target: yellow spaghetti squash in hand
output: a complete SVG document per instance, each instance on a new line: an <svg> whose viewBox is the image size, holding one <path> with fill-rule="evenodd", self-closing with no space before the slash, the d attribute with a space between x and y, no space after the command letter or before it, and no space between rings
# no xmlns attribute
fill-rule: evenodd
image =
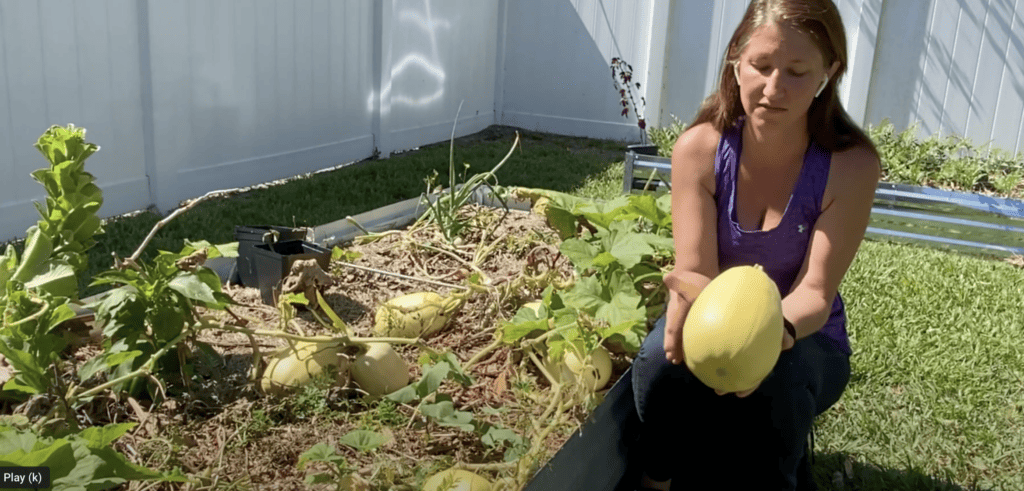
<svg viewBox="0 0 1024 491"><path fill-rule="evenodd" d="M774 282L759 265L733 267L720 274L700 294L692 305L684 323L683 334L683 348L688 369L704 384L723 393L741 392L756 388L772 370L780 356L784 331L780 292Z"/></svg>

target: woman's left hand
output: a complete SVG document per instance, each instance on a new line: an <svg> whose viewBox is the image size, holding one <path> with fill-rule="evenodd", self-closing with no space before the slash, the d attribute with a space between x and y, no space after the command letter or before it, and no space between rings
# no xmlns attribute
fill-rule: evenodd
<svg viewBox="0 0 1024 491"><path fill-rule="evenodd" d="M781 351L785 351L791 349L795 344L795 339L790 335L788 331L784 330L781 348ZM748 390L733 393L739 398L744 398L750 395L758 389L761 382L760 382L752 388ZM728 394L730 393L715 389L716 394L720 396Z"/></svg>

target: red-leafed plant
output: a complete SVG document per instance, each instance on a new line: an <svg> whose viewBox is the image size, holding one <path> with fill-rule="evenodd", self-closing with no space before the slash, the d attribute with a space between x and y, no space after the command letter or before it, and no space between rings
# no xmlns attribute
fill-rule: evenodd
<svg viewBox="0 0 1024 491"><path fill-rule="evenodd" d="M640 83L633 81L633 67L623 59L618 57L613 57L610 65L615 88L618 92L620 97L620 102L623 108L621 113L623 117L629 117L631 107L636 116L637 124L641 131L641 142L646 144L646 122L644 118L644 111L646 103L645 98L639 94L641 87ZM640 104L636 104L639 98ZM634 95L634 90L638 92Z"/></svg>

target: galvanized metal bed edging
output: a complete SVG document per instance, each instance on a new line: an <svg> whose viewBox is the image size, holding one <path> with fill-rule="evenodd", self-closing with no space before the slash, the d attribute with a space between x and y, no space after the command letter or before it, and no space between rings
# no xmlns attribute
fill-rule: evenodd
<svg viewBox="0 0 1024 491"><path fill-rule="evenodd" d="M1012 199L893 183L879 183L866 236L872 239L909 243L975 254L1004 256L1013 254L1024 255L1024 202ZM630 151L626 152L624 179L624 192L628 193L650 189L666 189L671 173L671 163L669 158Z"/></svg>

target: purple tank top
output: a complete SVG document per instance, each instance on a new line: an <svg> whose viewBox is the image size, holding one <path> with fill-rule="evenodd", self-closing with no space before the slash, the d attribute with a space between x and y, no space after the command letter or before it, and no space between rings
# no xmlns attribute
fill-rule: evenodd
<svg viewBox="0 0 1024 491"><path fill-rule="evenodd" d="M821 212L822 202L831 164L831 153L812 142L807 149L800 174L793 193L779 225L768 231L744 231L738 224L735 205L738 162L741 150L743 119L725 131L718 146L715 163L716 183L715 198L718 214L718 249L720 270L724 271L732 266L760 264L769 277L773 279L783 297L788 294L804 262L812 231ZM848 355L852 354L847 334L845 309L841 296L837 294L833 303L830 316L819 332L832 345Z"/></svg>

